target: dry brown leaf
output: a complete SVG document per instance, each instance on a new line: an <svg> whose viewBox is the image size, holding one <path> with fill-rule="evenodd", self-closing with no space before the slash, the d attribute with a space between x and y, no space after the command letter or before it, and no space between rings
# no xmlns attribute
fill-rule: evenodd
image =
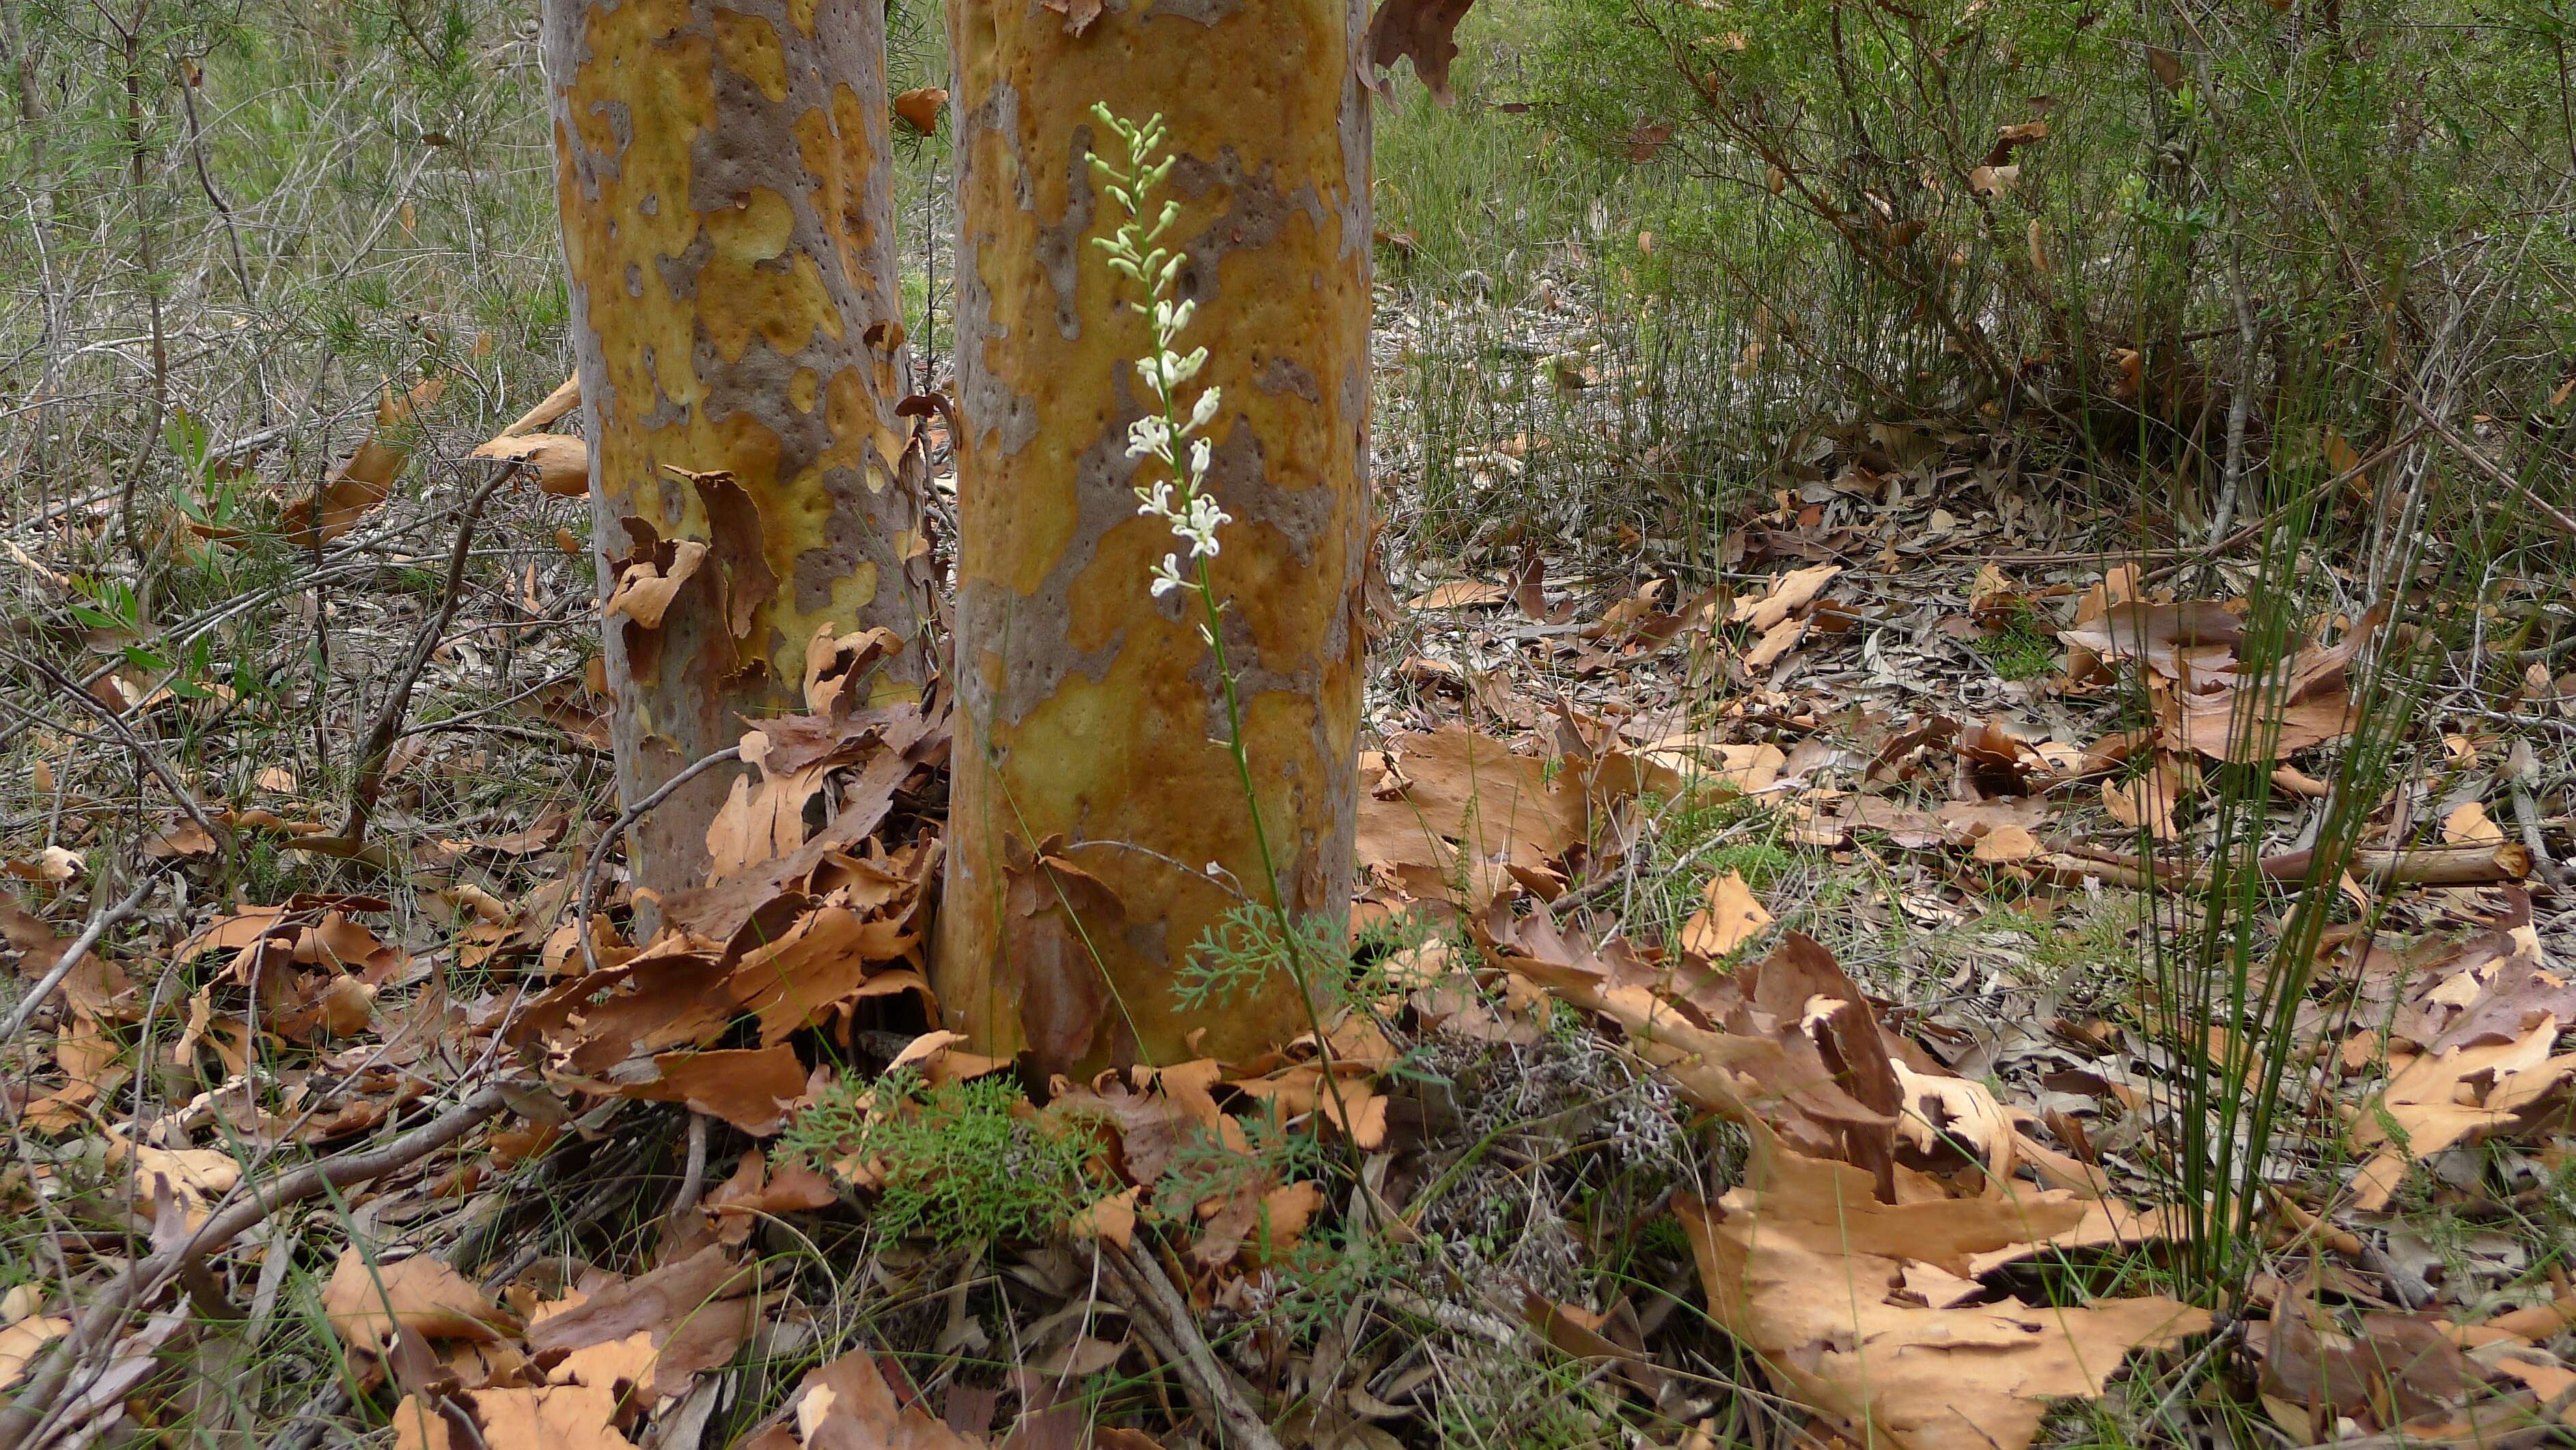
<svg viewBox="0 0 2576 1450"><path fill-rule="evenodd" d="M1778 747L1769 743L1737 744L1723 742L1705 734L1692 733L1668 736L1646 748L1640 755L1651 765L1673 772L1678 780L1691 787L1726 790L1740 794L1754 794L1769 788L1779 776L1788 759Z"/></svg>
<svg viewBox="0 0 2576 1450"><path fill-rule="evenodd" d="M2411 972L2407 1001L2390 1025L2391 1035L2437 1054L2456 1048L2512 1042L2543 1022L2576 1023L2576 976L2551 967L2531 918L2530 897L2518 888L2504 888L2507 910L2489 920L2486 929L2459 945L2458 949Z"/></svg>
<svg viewBox="0 0 2576 1450"><path fill-rule="evenodd" d="M475 1443L473 1435L459 1433L448 1416L462 1412L415 1394L406 1394L394 1410L391 1421L394 1438L394 1450L464 1450Z"/></svg>
<svg viewBox="0 0 2576 1450"><path fill-rule="evenodd" d="M2167 745L2238 763L2271 763L2286 754L2344 738L2357 724L2347 676L2349 662L2376 633L2384 613L2375 611L2354 624L2335 645L2305 647L2277 668L2259 675L2239 674L2232 664L2202 680L2185 680L2181 689L2158 709Z"/></svg>
<svg viewBox="0 0 2576 1450"><path fill-rule="evenodd" d="M939 87L922 87L904 91L893 97L892 110L895 116L916 132L926 136L935 132L948 99L948 91Z"/></svg>
<svg viewBox="0 0 2576 1450"><path fill-rule="evenodd" d="M1403 782L1391 796L1372 792L1360 801L1358 859L1366 867L1396 871L1408 866L1425 868L1423 895L1438 895L1440 878L1454 874L1455 845L1466 847L1474 860L1538 868L1561 858L1569 848L1586 840L1588 809L1580 781L1562 778L1551 783L1544 761L1515 754L1498 741L1456 725L1429 735L1405 736L1391 743L1400 751Z"/></svg>
<svg viewBox="0 0 2576 1450"><path fill-rule="evenodd" d="M1607 1312L1590 1311L1579 1305L1553 1301L1524 1285L1523 1318L1559 1351L1573 1358L1605 1361L1616 1367L1622 1377L1652 1399L1660 1396L1667 1380L1645 1348L1638 1320L1633 1308L1622 1298Z"/></svg>
<svg viewBox="0 0 2576 1450"><path fill-rule="evenodd" d="M1684 924L1682 939L1683 950L1711 960L1723 959L1767 928L1773 920L1738 872L1731 870L1709 882L1702 893L1705 905Z"/></svg>
<svg viewBox="0 0 2576 1450"><path fill-rule="evenodd" d="M487 1450L634 1450L634 1445L614 1426L618 1411L615 1397L608 1389L584 1385L551 1385L480 1390L469 1396L481 1425L480 1439Z"/></svg>
<svg viewBox="0 0 2576 1450"><path fill-rule="evenodd" d="M659 1351L651 1331L640 1329L622 1339L605 1340L572 1350L548 1372L545 1378L551 1384L578 1384L609 1391L623 1401L634 1391L651 1385Z"/></svg>
<svg viewBox="0 0 2576 1450"><path fill-rule="evenodd" d="M1889 1063L1898 1083L1901 1107L1897 1135L1920 1153L1934 1158L1945 1156L1945 1150L1966 1150L1982 1164L1991 1184L2002 1185L2010 1180L2018 1163L2020 1137L2002 1104L1985 1084L1966 1078L1917 1073L1901 1060Z"/></svg>
<svg viewBox="0 0 2576 1450"><path fill-rule="evenodd" d="M2355 1182L2356 1206L2368 1212L2384 1208L2403 1178L2407 1162L2426 1160L2456 1145L2516 1127L2526 1111L2547 1101L2555 1090L2576 1077L2576 1052L2552 1057L2549 1051L2562 1026L2553 1017L2513 1041L2416 1055L2395 1073L2354 1125L2353 1140L2360 1147L2380 1146L2377 1155L2363 1167ZM2386 1124L2392 1121L2405 1137L2401 1151Z"/></svg>
<svg viewBox="0 0 2576 1450"><path fill-rule="evenodd" d="M536 405L500 431L499 437L519 436L545 428L570 414L581 406L580 380L577 372L568 377Z"/></svg>
<svg viewBox="0 0 2576 1450"><path fill-rule="evenodd" d="M566 435L537 433L525 435L502 435L489 440L473 449L469 456L529 466L537 476L540 492L554 497L586 497L589 481L589 453L584 439Z"/></svg>
<svg viewBox="0 0 2576 1450"><path fill-rule="evenodd" d="M694 1109L721 1119L757 1138L775 1134L783 1123L787 1105L804 1095L808 1075L792 1047L783 1043L770 1048L663 1053L653 1059L659 1076L648 1082L619 1085L612 1090L643 1100L684 1102Z"/></svg>
<svg viewBox="0 0 2576 1450"><path fill-rule="evenodd" d="M388 386L381 396L373 430L356 452L329 475L318 491L302 495L282 506L287 540L300 549L337 539L389 496L392 485L407 465L426 414L441 398L449 385L444 376L424 379L399 396Z"/></svg>
<svg viewBox="0 0 2576 1450"><path fill-rule="evenodd" d="M2261 1395L2325 1414L2317 1430L2331 1438L2336 1417L2354 1417L2391 1430L2399 1423L2457 1408L2483 1376L2432 1322L2392 1313L2365 1313L2355 1316L2357 1333L2345 1331L2304 1295L2287 1296L2262 1335Z"/></svg>
<svg viewBox="0 0 2576 1450"><path fill-rule="evenodd" d="M2232 674L2244 632L2242 618L2213 600L2160 605L2130 598L2102 602L2090 596L2079 608L2079 624L2059 632L2060 640L2094 660L2142 659L2157 674L2173 681L2196 681ZM2070 673L2081 675L2082 660L2070 661ZM2099 610L2089 618L2084 614L2087 607Z"/></svg>
<svg viewBox="0 0 2576 1450"><path fill-rule="evenodd" d="M2133 830L2145 829L2157 841L2171 841L2176 834L2177 774L2160 760L2157 765L2132 780L2121 782L2105 779L2100 788L2102 801L2109 814L2123 826Z"/></svg>
<svg viewBox="0 0 2576 1450"><path fill-rule="evenodd" d="M1776 578L1763 595L1738 598L1730 612L1730 622L1748 625L1755 634L1768 636L1785 620L1811 603L1842 570L1840 565L1825 564L1790 571Z"/></svg>
<svg viewBox="0 0 2576 1450"><path fill-rule="evenodd" d="M231 1189L240 1180L240 1165L230 1152L211 1149L167 1149L132 1142L112 1128L106 1132L106 1163L111 1170L131 1174L134 1203L148 1210L165 1198L178 1206L191 1230L204 1220L207 1205Z"/></svg>
<svg viewBox="0 0 2576 1450"><path fill-rule="evenodd" d="M2008 823L1991 829L1976 838L1972 848L1972 855L1977 861L1998 864L2028 860L2041 854L2044 849L2037 837L2021 825Z"/></svg>
<svg viewBox="0 0 2576 1450"><path fill-rule="evenodd" d="M808 1165L791 1162L771 1168L760 1149L745 1152L733 1176L706 1196L703 1208L719 1222L719 1242L737 1246L747 1239L758 1217L824 1208L838 1200L838 1192L828 1180Z"/></svg>
<svg viewBox="0 0 2576 1450"><path fill-rule="evenodd" d="M1069 1221L1067 1231L1075 1239L1100 1239L1123 1249L1130 1247L1137 1218L1137 1207L1143 1187L1130 1187L1088 1205Z"/></svg>
<svg viewBox="0 0 2576 1450"><path fill-rule="evenodd" d="M37 1353L53 1340L69 1332L72 1321L66 1316L28 1316L0 1328L0 1389L7 1389L20 1379Z"/></svg>
<svg viewBox="0 0 2576 1450"><path fill-rule="evenodd" d="M1007 959L1023 983L1018 1006L1022 1037L1042 1072L1063 1073L1090 1055L1109 1019L1112 1001L1109 985L1088 944L1094 934L1113 934L1126 929L1125 905L1109 886L1061 855L1062 837L1052 837L1033 852L1015 838L1008 840L1003 909Z"/></svg>
<svg viewBox="0 0 2576 1450"><path fill-rule="evenodd" d="M494 1340L520 1332L520 1320L444 1263L424 1254L392 1261L380 1257L371 1264L367 1254L354 1244L344 1250L321 1297L331 1329L353 1348L375 1351L398 1325L427 1339Z"/></svg>
<svg viewBox="0 0 2576 1450"><path fill-rule="evenodd" d="M1454 580L1438 584L1409 601L1407 607L1416 610L1445 610L1498 605L1512 601L1514 596L1512 588L1503 584L1477 580Z"/></svg>
<svg viewBox="0 0 2576 1450"><path fill-rule="evenodd" d="M2457 806L2445 814L2442 820L2442 838L2447 843L2459 845L2491 845L2505 841L2505 832L2490 818L2482 803L2471 801Z"/></svg>
<svg viewBox="0 0 2576 1450"><path fill-rule="evenodd" d="M73 879L85 869L85 859L79 854L57 845L43 847L31 856L9 858L0 862L0 870L20 879L51 885L60 885Z"/></svg>
<svg viewBox="0 0 2576 1450"><path fill-rule="evenodd" d="M1784 619L1770 627L1745 654L1741 662L1747 675L1759 674L1770 669L1804 637L1810 622L1806 617Z"/></svg>
<svg viewBox="0 0 2576 1450"><path fill-rule="evenodd" d="M838 1019L857 1001L915 990L927 1009L931 1007L926 981L917 972L888 970L889 964L916 952L920 938L897 921L867 920L837 904L806 915L773 942L745 954L733 972L728 990L741 1009L758 1017L762 1045L775 1045L798 1031Z"/></svg>
<svg viewBox="0 0 2576 1450"><path fill-rule="evenodd" d="M970 1450L985 1450L985 1441L951 1429L917 1401L900 1405L870 1351L861 1348L807 1372L793 1404L797 1438L806 1450Z"/></svg>
<svg viewBox="0 0 2576 1450"><path fill-rule="evenodd" d="M1969 1255L2040 1237L2073 1217L2067 1205L1988 1197L1891 1205L1878 1201L1868 1173L1851 1165L1807 1158L1776 1148L1758 1154L1751 1180L1711 1209L1686 1200L1675 1208L1695 1251L1713 1319L1748 1346L1797 1399L1834 1419L1853 1440L1912 1450L2025 1450L2053 1400L2096 1396L2132 1349L2164 1347L2211 1327L2206 1312L2162 1298L2108 1300L2073 1308L2031 1307L2011 1298L1969 1307L1929 1309L1897 1297L1917 1264L1966 1278Z"/></svg>
<svg viewBox="0 0 2576 1450"><path fill-rule="evenodd" d="M1363 40L1362 77L1384 94L1392 96L1392 85L1380 72L1390 70L1399 58L1411 59L1415 74L1438 101L1446 105L1451 99L1447 72L1458 51L1453 35L1473 0L1381 0Z"/></svg>
<svg viewBox="0 0 2576 1450"><path fill-rule="evenodd" d="M566 1307L540 1306L526 1337L532 1356L543 1364L549 1355L627 1341L640 1332L648 1335L654 1352L648 1389L655 1398L684 1392L698 1373L729 1361L747 1337L752 1323L751 1270L734 1263L723 1246L711 1244L677 1263L601 1289Z"/></svg>

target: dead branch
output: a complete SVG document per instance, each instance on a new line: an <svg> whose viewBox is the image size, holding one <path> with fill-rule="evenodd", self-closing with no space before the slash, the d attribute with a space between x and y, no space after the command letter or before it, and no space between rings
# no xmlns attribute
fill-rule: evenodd
<svg viewBox="0 0 2576 1450"><path fill-rule="evenodd" d="M1154 1342L1181 1379L1192 1404L1218 1428L1224 1443L1247 1450L1281 1450L1281 1445L1243 1387L1198 1334L1190 1308L1149 1252L1138 1252L1103 1241L1103 1263L1109 1272L1105 1282L1139 1328Z"/></svg>
<svg viewBox="0 0 2576 1450"><path fill-rule="evenodd" d="M508 1105L508 1086L498 1082L487 1085L446 1113L373 1149L341 1153L303 1165L264 1184L247 1184L248 1192L211 1215L185 1240L137 1262L111 1280L80 1315L72 1330L52 1343L49 1356L13 1401L0 1409L0 1450L21 1450L43 1442L66 1395L85 1364L113 1345L127 1313L149 1300L186 1271L280 1209L324 1192L392 1172L456 1141Z"/></svg>

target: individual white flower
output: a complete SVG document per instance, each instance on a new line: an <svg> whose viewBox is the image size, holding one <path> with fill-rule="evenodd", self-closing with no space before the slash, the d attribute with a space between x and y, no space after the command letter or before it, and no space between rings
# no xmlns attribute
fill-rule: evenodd
<svg viewBox="0 0 2576 1450"><path fill-rule="evenodd" d="M1191 479L1194 486L1206 476L1210 466L1212 455L1211 442L1203 437L1192 441L1190 456Z"/></svg>
<svg viewBox="0 0 2576 1450"><path fill-rule="evenodd" d="M1153 571L1154 578L1151 587L1152 598L1160 599L1175 589L1189 587L1189 581L1181 574L1177 554L1167 553L1162 561Z"/></svg>
<svg viewBox="0 0 2576 1450"><path fill-rule="evenodd" d="M1148 414L1137 419L1129 426L1127 456L1133 458L1150 454L1161 455L1168 449L1172 435L1166 419L1160 415Z"/></svg>
<svg viewBox="0 0 2576 1450"><path fill-rule="evenodd" d="M1161 517L1168 519L1176 517L1172 499L1173 485L1170 480L1158 480L1150 490L1141 487L1135 490L1140 502L1137 512L1141 515Z"/></svg>
<svg viewBox="0 0 2576 1450"><path fill-rule="evenodd" d="M1174 520L1173 527L1175 534L1187 538L1198 555L1213 558L1219 553L1217 530L1224 524L1232 521L1231 516L1223 512L1209 494L1198 494L1189 499L1186 517Z"/></svg>
<svg viewBox="0 0 2576 1450"><path fill-rule="evenodd" d="M1194 406L1188 423L1182 431L1186 433L1195 432L1206 425L1215 415L1220 405L1221 389L1211 386L1202 393Z"/></svg>

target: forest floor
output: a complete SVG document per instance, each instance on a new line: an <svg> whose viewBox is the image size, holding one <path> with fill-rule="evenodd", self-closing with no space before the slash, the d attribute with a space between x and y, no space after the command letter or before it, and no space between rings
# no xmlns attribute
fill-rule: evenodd
<svg viewBox="0 0 2576 1450"><path fill-rule="evenodd" d="M1257 1063L1173 1063L1081 1083L1028 1082L938 1031L920 966L937 876L948 723L938 710L809 723L832 768L776 789L788 820L821 793L832 849L745 855L657 941L632 941L600 698L587 503L549 492L471 451L561 377L551 164L521 7L495 6L454 83L422 100L400 48L284 25L208 83L208 147L167 152L163 189L226 211L170 233L171 411L136 442L114 431L141 329L125 213L12 292L45 297L0 434L16 517L0 528L0 932L0 1450L170 1443L580 1450L733 1446L1818 1447L2525 1445L2568 1436L2576 1381L2575 974L2575 616L2562 579L2488 566L2473 603L2372 578L2361 487L2308 539L2249 518L2209 547L2150 545L2143 483L2024 418L1891 416L1804 425L1817 375L1764 306L1642 333L1652 236L1638 196L1682 182L1536 137L1489 4L1450 113L1382 113L1377 503L1382 516L1353 929L1299 958L1325 1030ZM949 267L936 138L907 136L898 188L926 342ZM122 483L168 541L151 598L123 587ZM904 6L897 84L935 82L936 13ZM345 531L301 538L317 479ZM121 154L83 185L125 197Z"/></svg>
<svg viewBox="0 0 2576 1450"><path fill-rule="evenodd" d="M2242 598L2259 565L2233 550L2120 551L2117 521L2085 527L2010 432L1912 420L1820 432L1730 518L1698 575L1599 567L1645 539L1550 552L1544 520L1431 563L1408 555L1400 476L1377 610L1355 926L1312 991L1329 1029L1257 1064L1176 1063L1080 1083L1028 1084L935 1031L919 969L937 862L946 724L939 712L831 726L836 849L745 860L656 943L625 941L573 503L507 490L462 547L453 488L361 510L346 537L145 637L64 580L54 627L84 630L93 673L11 713L33 788L9 824L8 1253L0 1422L25 1444L763 1445L1681 1445L2239 1442L2536 1443L2568 1424L2576 1172L2568 1144L2575 904L2561 888L2576 681L2553 681L2544 650L2503 696L2423 679L2379 777L2347 769L2392 650L2338 560L2314 559L2320 605L2273 639ZM245 608L267 611L376 703L368 719L308 711L310 684L191 670L192 629ZM362 849L343 820L366 726L390 718L393 744ZM1465 460L1506 486L1552 439L1520 435ZM384 688L424 638L436 645L405 709ZM581 882L602 857L600 908L584 960ZM10 547L45 581L45 531L20 528ZM271 764L308 731L327 773ZM2557 628L2568 608L2536 580L2523 596ZM132 843L124 887L95 868Z"/></svg>

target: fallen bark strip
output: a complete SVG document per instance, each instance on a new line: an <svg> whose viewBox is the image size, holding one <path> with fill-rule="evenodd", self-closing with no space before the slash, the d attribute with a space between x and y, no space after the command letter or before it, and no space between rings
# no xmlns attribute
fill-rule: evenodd
<svg viewBox="0 0 2576 1450"><path fill-rule="evenodd" d="M247 1194L210 1215L190 1238L135 1263L110 1282L83 1311L72 1330L53 1342L50 1355L13 1401L0 1409L0 1450L21 1450L42 1444L54 1429L55 1410L86 1361L113 1343L127 1313L152 1298L186 1271L284 1206L401 1168L457 1140L507 1106L508 1090L502 1083L488 1084L444 1114L373 1149L337 1154L303 1165L264 1183L249 1184Z"/></svg>

